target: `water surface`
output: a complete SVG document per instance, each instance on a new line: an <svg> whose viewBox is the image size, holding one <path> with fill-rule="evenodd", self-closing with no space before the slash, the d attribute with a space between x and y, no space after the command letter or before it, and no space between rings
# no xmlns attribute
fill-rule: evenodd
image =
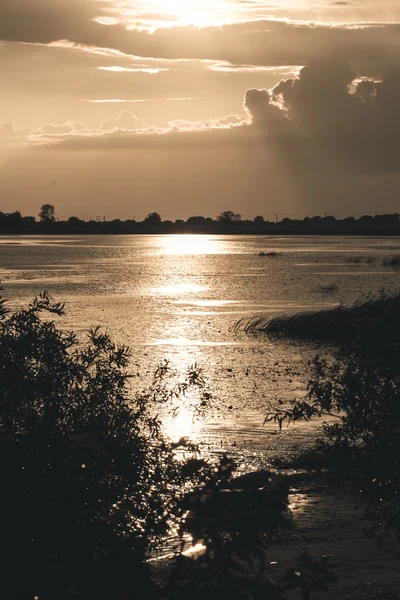
<svg viewBox="0 0 400 600"><path fill-rule="evenodd" d="M190 406L184 404L175 421L167 413L164 418L166 432L174 439L186 434L201 444L204 452L220 452L229 450L247 463L256 461L286 446L293 437L286 431L277 435L274 425L262 426L266 408L272 400L303 395L307 378L305 363L317 349L309 344L269 340L262 336L249 336L233 327L240 318L266 313L272 317L279 314L335 306L339 301L350 302L364 293L398 288L400 270L382 265L384 257L400 254L400 242L397 238L170 235L166 236L0 236L0 275L6 296L13 305L21 305L45 289L57 300L66 302L67 315L62 321L63 327L83 333L91 325L101 324L120 342L132 348L132 392L147 387L157 364L166 358L179 375L195 361L202 367L210 388L226 410L215 410L205 423L193 422ZM348 263L350 257L374 256L374 263ZM337 285L337 292L327 295L321 292L321 286ZM301 427L296 434L300 441L308 435L309 428ZM259 256L261 251L277 251L277 257Z"/></svg>

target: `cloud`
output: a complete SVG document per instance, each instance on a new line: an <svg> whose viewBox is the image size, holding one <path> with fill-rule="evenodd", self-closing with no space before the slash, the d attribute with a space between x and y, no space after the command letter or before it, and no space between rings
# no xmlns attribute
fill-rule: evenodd
<svg viewBox="0 0 400 600"><path fill-rule="evenodd" d="M285 114L276 105L271 102L271 94L265 89L250 89L246 91L244 99L244 107L250 115L254 127L257 127L261 129L267 129L269 133L276 130L277 127L284 127L286 124Z"/></svg>
<svg viewBox="0 0 400 600"><path fill-rule="evenodd" d="M249 118L245 115L229 115L219 119L213 119L207 118L200 121L188 121L183 119L171 121L168 124L172 131L179 132L218 130L233 129L231 128L245 126L249 124ZM169 133L168 129L165 133Z"/></svg>
<svg viewBox="0 0 400 600"><path fill-rule="evenodd" d="M169 68L160 68L140 66L141 67L133 67L111 66L101 66L97 68L100 70L118 73L146 73L152 75L157 74L161 72L169 71Z"/></svg>
<svg viewBox="0 0 400 600"><path fill-rule="evenodd" d="M168 216L189 216L193 211L215 215L228 206L237 211L252 214L271 212L319 213L324 212L368 212L372 210L395 210L400 182L400 69L390 68L380 80L360 79L347 62L329 59L315 60L301 70L298 76L283 80L272 89L248 89L244 97L244 113L219 119L204 119L200 121L174 120L165 129L155 129L127 111L102 123L100 128L90 130L75 123L39 127L30 139L35 146L25 148L9 157L0 167L0 194L19 208L29 207L39 193L42 202L50 201L52 190L47 181L57 180L57 206L61 212L81 214L83 203L89 207L96 201L96 214L105 214L118 185L118 197L113 204L113 212L124 214L127 202L135 197L135 212L145 212L148 206ZM4 124L0 130L8 136L15 134L15 128Z"/></svg>
<svg viewBox="0 0 400 600"><path fill-rule="evenodd" d="M144 131L149 129L146 123L142 121L136 116L127 111L123 111L117 118L106 120L102 122L100 127L102 131L107 132L118 130L127 131Z"/></svg>
<svg viewBox="0 0 400 600"><path fill-rule="evenodd" d="M81 123L69 121L60 125L50 123L42 125L34 130L32 139L37 143L44 143L48 140L70 148L106 148L110 146L123 148L144 146L148 147L172 144L185 145L188 141L201 144L214 140L225 144L230 135L233 144L238 140L242 143L259 143L260 138L267 144L276 144L283 156L296 158L296 149L303 145L304 152L315 152L343 163L347 161L346 167L391 168L397 165L399 152L393 150L400 145L400 98L400 68L390 67L381 79L360 78L348 62L329 57L312 61L300 71L298 76L283 80L271 89L249 88L244 95L243 114L235 114L220 118L206 118L199 120L175 119L169 121L167 126L155 128L129 111L123 111L116 117L102 121L99 127L91 129ZM4 124L1 129L3 138L13 137L16 133L12 124ZM211 132L209 136L185 137L185 133L199 134ZM106 99L97 102L112 102Z"/></svg>
<svg viewBox="0 0 400 600"><path fill-rule="evenodd" d="M131 99L111 98L105 99L82 99L79 101L83 103L104 104L115 104L126 103L143 103L152 102L152 100L150 99Z"/></svg>
<svg viewBox="0 0 400 600"><path fill-rule="evenodd" d="M309 63L315 56L330 54L334 58L349 59L360 74L370 75L400 57L400 24L395 22L379 22L363 21L340 24L272 18L233 22L218 26L199 27L187 26L159 27L151 33L140 27L128 27L108 11L117 4L103 0L34 0L3 0L0 9L0 40L48 44L53 46L59 40L63 40L63 46L74 45L82 52L89 52L91 48L102 49L104 55L119 52L126 55L163 59L200 59L222 61L244 68L292 65L302 66Z"/></svg>
<svg viewBox="0 0 400 600"><path fill-rule="evenodd" d="M228 73L235 73L242 72L246 73L263 72L272 72L270 71L278 72L282 71L287 73L285 74L296 74L296 68L289 66L272 66L274 67L266 66L249 65L237 64L232 64L226 61L221 62L214 62L207 67L212 71Z"/></svg>
<svg viewBox="0 0 400 600"><path fill-rule="evenodd" d="M78 135L87 133L91 130L82 123L69 121L65 123L57 125L50 123L41 124L37 129L32 132L32 135L39 136L52 135L56 136L73 135Z"/></svg>
<svg viewBox="0 0 400 600"><path fill-rule="evenodd" d="M118 117L103 121L99 128L89 129L82 124L68 122L61 125L43 125L36 130L32 139L35 143L44 145L50 141L61 149L108 149L189 147L234 144L272 146L293 170L306 168L312 171L315 160L321 168L334 166L349 171L383 171L400 169L400 68L389 68L381 80L359 78L348 62L330 58L313 60L295 77L283 80L270 90L251 88L246 91L243 103L244 113L230 115L223 118L206 118L196 121L181 119L170 120L165 128L154 128L128 111L121 112Z"/></svg>

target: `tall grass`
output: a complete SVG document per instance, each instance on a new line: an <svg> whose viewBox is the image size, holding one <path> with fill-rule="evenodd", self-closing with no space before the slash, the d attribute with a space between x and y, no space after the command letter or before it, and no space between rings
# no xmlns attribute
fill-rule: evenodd
<svg viewBox="0 0 400 600"><path fill-rule="evenodd" d="M258 316L246 321L239 322L236 327L243 327L247 334L263 333L271 336L328 341L335 341L344 340L355 336L360 327L365 328L393 327L398 329L400 334L400 292L392 293L381 292L378 297L369 296L363 297L353 304L348 306L341 304L334 308L318 311L311 311L303 312L292 315L284 315L273 318L266 316Z"/></svg>

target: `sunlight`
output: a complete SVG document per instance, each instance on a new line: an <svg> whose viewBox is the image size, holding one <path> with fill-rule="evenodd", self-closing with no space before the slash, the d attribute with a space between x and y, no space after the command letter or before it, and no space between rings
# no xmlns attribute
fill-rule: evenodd
<svg viewBox="0 0 400 600"><path fill-rule="evenodd" d="M150 288L152 292L161 294L170 295L176 295L192 293L199 293L203 291L207 291L209 288L197 284L189 283L178 283L154 288Z"/></svg>
<svg viewBox="0 0 400 600"><path fill-rule="evenodd" d="M193 442L196 438L196 431L198 428L198 423L194 420L192 411L189 408L181 407L176 416L169 416L163 423L163 429L167 437L171 439L173 442L177 442L181 437L188 438Z"/></svg>
<svg viewBox="0 0 400 600"><path fill-rule="evenodd" d="M227 252L226 246L226 242L214 236L190 234L180 235L173 235L161 237L159 239L158 253L165 255L192 255L215 254L223 254Z"/></svg>
<svg viewBox="0 0 400 600"><path fill-rule="evenodd" d="M175 24L184 25L192 25L200 27L221 24L231 20L234 14L235 3L230 0L153 0L146 3L146 8L152 12L163 14L168 14L177 18Z"/></svg>

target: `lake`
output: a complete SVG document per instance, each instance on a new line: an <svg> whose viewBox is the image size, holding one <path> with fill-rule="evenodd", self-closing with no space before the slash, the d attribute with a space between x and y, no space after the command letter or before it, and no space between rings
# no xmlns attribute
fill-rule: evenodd
<svg viewBox="0 0 400 600"><path fill-rule="evenodd" d="M368 292L377 292L381 287L390 290L399 288L399 268L384 265L385 258L400 254L400 238L170 235L166 236L0 236L0 277L5 290L3 294L13 307L23 305L41 291L47 290L54 299L65 302L67 314L60 322L61 327L83 334L91 325L101 324L118 342L130 345L132 352L132 393L147 388L158 363L168 360L178 379L195 362L202 368L210 390L216 398L215 408L205 421L193 421L190 398L182 401L175 419L166 409L163 414L164 430L173 440L185 435L198 443L205 455L230 451L244 465L257 464L273 453L285 451L294 444L306 443L314 429L313 425L295 427L278 434L274 425L262 425L267 407L279 400L303 395L307 378L307 362L319 348L315 345L290 341L272 341L263 336L248 335L241 329L234 329L238 320L261 314L275 315L331 307L341 301L347 303ZM260 252L276 252L277 256L260 256ZM324 286L334 286L329 294L324 293Z"/></svg>

